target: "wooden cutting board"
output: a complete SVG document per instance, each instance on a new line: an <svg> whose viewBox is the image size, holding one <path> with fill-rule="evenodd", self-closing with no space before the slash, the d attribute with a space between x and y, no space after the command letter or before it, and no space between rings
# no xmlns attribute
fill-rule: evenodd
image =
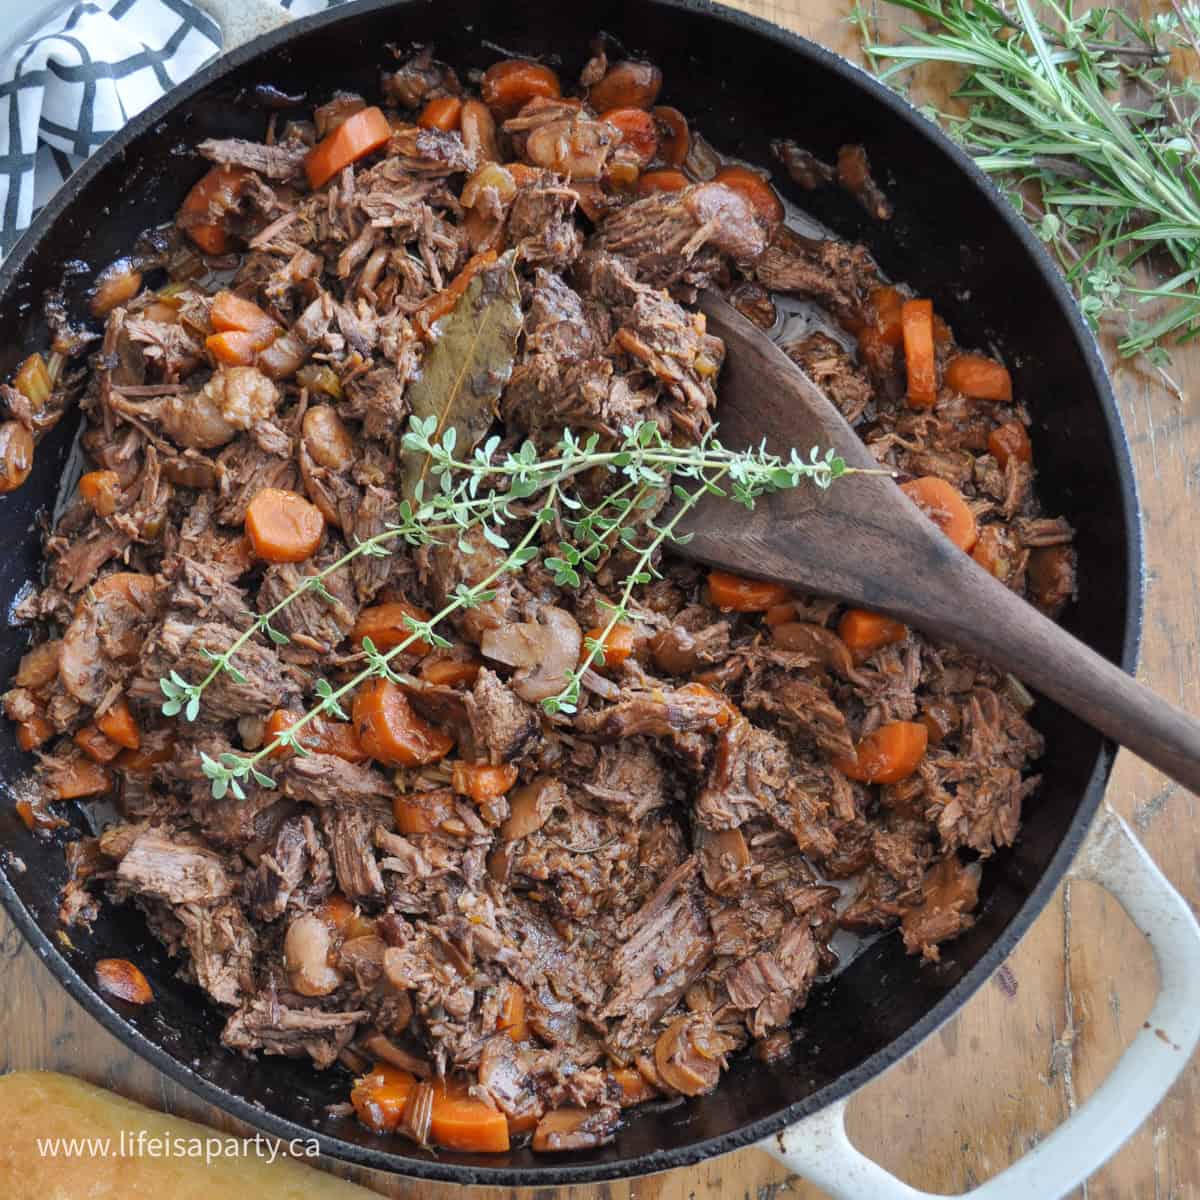
<svg viewBox="0 0 1200 1200"><path fill-rule="evenodd" d="M1115 903L1091 885L1077 884L1059 892L1007 963L957 1017L901 1064L862 1091L850 1107L851 1133L860 1147L908 1182L935 1192L954 1193L994 1175L1061 1122L1102 1080L1151 1007L1156 982L1151 953ZM1194 518L1200 494L1200 343L1175 354L1173 373L1186 395L1181 401L1152 375L1117 361L1109 338L1106 346L1131 443L1144 506L1148 575L1145 641L1139 678L1191 711L1200 711L1200 522ZM41 1068L74 1073L155 1107L203 1121L224 1131L248 1132L138 1060L71 1001L0 913L0 1069ZM1193 1063L1143 1129L1078 1194L1096 1200L1192 1200L1200 1195L1200 1063ZM1120 755L1109 790L1109 800L1133 825L1169 878L1195 906L1200 900L1198 800L1124 753ZM697 1167L630 1183L535 1193L539 1200L716 1200L722 1198L818 1200L823 1192L789 1175L764 1153L750 1149ZM846 21L849 0L732 0L737 5L857 59L856 35ZM461 1190L361 1172L343 1172L388 1197L452 1200ZM900 23L888 4L866 0L864 5L885 32ZM944 95L954 78L945 72L923 81L935 96ZM1147 9L1151 0L1123 0L1133 12ZM14 1152L0 1127L0 1156ZM498 1200L503 1191L487 1189L479 1197Z"/></svg>

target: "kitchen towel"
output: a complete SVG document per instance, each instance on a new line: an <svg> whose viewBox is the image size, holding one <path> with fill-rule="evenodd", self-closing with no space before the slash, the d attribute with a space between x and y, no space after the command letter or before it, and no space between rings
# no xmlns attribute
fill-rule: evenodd
<svg viewBox="0 0 1200 1200"><path fill-rule="evenodd" d="M43 205L79 165L126 122L218 54L225 44L242 39L248 16L277 3L283 20L323 10L344 0L83 0L68 4L0 60L0 258L6 255Z"/></svg>

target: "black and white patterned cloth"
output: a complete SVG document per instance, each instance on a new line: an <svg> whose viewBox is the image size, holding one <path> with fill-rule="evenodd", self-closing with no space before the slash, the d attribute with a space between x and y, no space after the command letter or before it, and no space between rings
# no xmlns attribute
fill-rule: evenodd
<svg viewBox="0 0 1200 1200"><path fill-rule="evenodd" d="M189 0L64 0L62 7L33 34L0 58L0 259L6 255L39 210L83 160L129 120L220 52L224 41L219 23L205 8L221 9L221 3L200 5ZM277 0L292 18L323 10L343 0ZM0 0L0 4L16 4L21 0Z"/></svg>

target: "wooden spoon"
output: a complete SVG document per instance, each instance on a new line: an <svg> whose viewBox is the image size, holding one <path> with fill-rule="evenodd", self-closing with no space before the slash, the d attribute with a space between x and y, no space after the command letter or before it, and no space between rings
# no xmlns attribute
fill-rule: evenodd
<svg viewBox="0 0 1200 1200"><path fill-rule="evenodd" d="M705 497L679 524L694 539L677 552L734 573L770 579L888 615L983 658L1009 672L1193 791L1200 794L1200 722L1157 696L1025 602L951 543L886 475L854 475L837 481L826 491L806 485L760 499L752 512L717 497ZM711 291L701 299L710 330L725 340L727 351L718 416L722 443L735 449L763 442L775 453L831 447L852 467L877 468L876 460L829 400L769 338Z"/></svg>

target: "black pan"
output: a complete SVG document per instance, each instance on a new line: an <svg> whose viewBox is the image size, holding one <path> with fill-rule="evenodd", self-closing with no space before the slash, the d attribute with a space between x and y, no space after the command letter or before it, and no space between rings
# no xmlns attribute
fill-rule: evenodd
<svg viewBox="0 0 1200 1200"><path fill-rule="evenodd" d="M886 272L930 296L966 346L994 346L1014 368L1016 390L1033 411L1040 487L1049 512L1066 514L1078 531L1080 601L1063 619L1073 633L1128 670L1134 666L1140 626L1142 563L1137 499L1125 437L1101 358L1058 273L1036 240L964 154L896 96L832 53L762 21L704 3L673 0L362 0L262 37L199 73L132 122L67 182L0 270L0 377L49 339L40 309L45 291L64 282L76 310L92 272L128 251L139 231L170 218L204 166L189 148L208 135L262 136L265 114L253 103L252 86L263 81L319 99L342 87L376 95L387 43L429 42L456 67L486 66L503 52L557 56L565 79L575 77L595 31L607 30L663 67L666 102L681 108L717 147L765 166L770 137L795 136L825 160L844 142L861 141L896 208L895 220L881 225L836 187L804 195L777 172L776 186L844 238L864 240ZM980 920L931 968L904 954L898 937L879 941L814 996L799 1018L803 1033L793 1062L771 1067L748 1058L735 1064L715 1093L678 1108L636 1116L607 1148L566 1156L429 1154L325 1114L326 1105L345 1100L349 1076L274 1057L250 1062L218 1047L222 1019L197 989L176 980L174 967L134 911L106 910L90 935L72 933L77 949L64 953L55 940L57 889L65 876L61 848L33 838L7 804L0 813L0 839L27 867L4 866L0 892L13 919L66 989L116 1036L168 1075L235 1116L284 1138L317 1134L323 1153L372 1167L462 1183L545 1186L644 1174L688 1164L757 1141L858 1088L917 1045L962 1005L1009 953L1054 891L1097 808L1112 762L1113 747L1068 714L1042 702L1034 718L1048 740L1043 787L1029 806L1018 843L984 870ZM0 500L6 552L0 570L0 596L7 608L39 572L39 527L59 489L74 429L70 420L39 448L34 475L24 487ZM158 999L143 1011L119 1005L93 991L91 964L102 955L129 958L143 966ZM14 781L30 768L5 722L0 733L0 771ZM9 678L28 639L11 626L0 633L0 677Z"/></svg>

